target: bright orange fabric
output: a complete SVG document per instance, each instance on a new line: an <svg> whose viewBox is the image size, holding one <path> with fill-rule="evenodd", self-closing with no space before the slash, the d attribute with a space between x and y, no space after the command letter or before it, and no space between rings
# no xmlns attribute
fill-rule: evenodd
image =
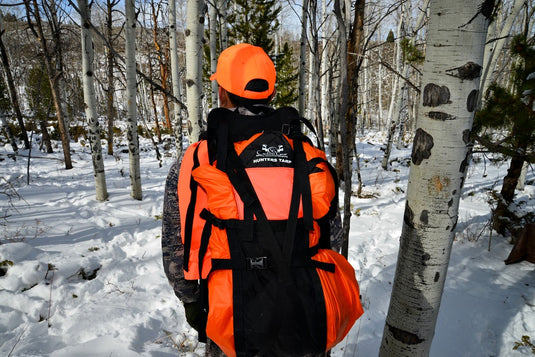
<svg viewBox="0 0 535 357"><path fill-rule="evenodd" d="M326 249L320 249L312 259L323 262L335 264L336 273L332 273L321 269L317 269L322 285L325 299L327 319L327 350L331 349L345 337L350 330L354 323L363 313L363 309L360 300L358 283L355 276L355 271L348 261L341 255L334 251Z"/></svg>
<svg viewBox="0 0 535 357"><path fill-rule="evenodd" d="M189 184L189 177L193 177L199 185L197 196L196 213L193 230L190 271L185 278L199 279L195 274L198 269L198 251L200 243L200 237L205 221L198 216L202 209L206 208L219 219L243 219L243 204L229 180L227 174L209 164L206 141L189 148L184 157L179 178L180 207L182 228L183 233L188 201L182 197L190 197ZM320 249L313 259L335 265L336 273L317 269L321 282L325 298L327 325L327 349L330 349L345 337L356 320L362 315L363 311L359 297L359 290L354 270L344 257L331 250ZM232 270L216 270L208 274L203 267L203 278L208 276L209 303L210 305L206 330L208 336L229 356L235 356L233 317ZM273 220L288 219L294 173L292 168L247 168L247 173L253 185L268 219ZM318 219L325 216L335 195L335 184L327 165L321 161L309 176L312 196L313 218ZM226 230L212 226L208 250L203 266L211 268L211 259L230 259ZM320 157L325 159L325 153L304 142L304 150L308 160ZM314 220L314 230L309 232L309 246L318 245L320 231L318 223ZM248 140L234 144L238 153L261 134L257 134ZM197 145L200 163L199 167L192 171L193 163L193 151ZM302 208L300 204L299 217L302 217ZM288 139L289 143L293 146L293 141Z"/></svg>
<svg viewBox="0 0 535 357"><path fill-rule="evenodd" d="M179 207L181 228L181 236L184 244L185 232L185 225L186 215L191 196L190 186L191 174L194 163L194 153L196 148L199 147L198 152L198 157L201 164L209 163L206 140L190 145L184 154L179 173L178 186ZM199 263L198 259L202 230L206 221L199 216L203 208L206 207L207 198L206 193L202 187L197 188L196 202L193 224L190 253L190 257L188 269L184 271L184 277L188 280L199 280ZM210 251L207 250L203 264L202 278L206 278L211 270L211 264Z"/></svg>

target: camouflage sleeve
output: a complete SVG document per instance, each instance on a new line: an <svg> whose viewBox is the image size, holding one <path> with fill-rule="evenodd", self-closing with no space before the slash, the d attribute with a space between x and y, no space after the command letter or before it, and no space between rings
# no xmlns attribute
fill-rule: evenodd
<svg viewBox="0 0 535 357"><path fill-rule="evenodd" d="M180 215L178 207L178 197L177 188L181 157L172 166L167 177L165 185L163 210L162 225L162 253L164 270L170 284L173 288L176 296L184 303L188 303L197 301L199 292L197 281L184 280L183 261L184 249L180 233Z"/></svg>
<svg viewBox="0 0 535 357"><path fill-rule="evenodd" d="M335 214L330 218L331 248L337 252L341 252L342 240L342 224L340 211L341 210L337 209Z"/></svg>

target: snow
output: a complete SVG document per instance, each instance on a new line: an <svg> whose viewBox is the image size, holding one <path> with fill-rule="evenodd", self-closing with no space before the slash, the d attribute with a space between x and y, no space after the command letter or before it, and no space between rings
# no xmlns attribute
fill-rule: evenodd
<svg viewBox="0 0 535 357"><path fill-rule="evenodd" d="M166 280L162 265L160 236L164 181L173 159L170 155L162 158L161 167L149 145L142 140L141 160L142 202L130 198L127 152L105 157L106 177L110 198L104 202L96 202L89 148L79 143L72 143L74 169L64 170L61 153L45 154L34 149L30 169L30 185L26 185L27 152L22 150L14 162L10 145L0 148L0 176L11 182L20 197L2 195L2 215L8 215L0 229L0 261L8 271L0 279L0 356L190 356L204 356L204 345L196 342L196 333L186 324L183 309ZM506 238L490 233L487 225L490 215L489 190L499 188L507 169L506 162L492 163L481 157L470 167L460 208L458 229L430 356L511 356L532 355L531 347L523 346L513 350L526 334L535 345L535 266L527 262L506 266L503 262L512 248ZM392 167L388 172L380 169L382 136L368 135L358 143L365 192L370 198L354 198L349 257L359 281L365 313L356 323L346 339L333 349L332 356L377 356L380 344L394 275L405 200L410 149L394 150ZM518 195L523 210L533 210L535 200L534 171L528 171L528 184ZM1 193L7 189L3 180Z"/></svg>

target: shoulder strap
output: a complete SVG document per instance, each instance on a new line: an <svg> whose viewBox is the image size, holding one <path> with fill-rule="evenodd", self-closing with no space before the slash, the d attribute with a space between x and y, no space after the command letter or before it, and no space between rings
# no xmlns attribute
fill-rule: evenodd
<svg viewBox="0 0 535 357"><path fill-rule="evenodd" d="M198 185L196 181L191 176L189 184L191 195L189 203L187 210L185 221L184 242L184 252L183 269L187 272L189 269L190 252L191 248L192 235L192 231L196 201L197 191ZM192 171L199 166L199 160L198 156L199 144L195 149L193 155L193 164Z"/></svg>

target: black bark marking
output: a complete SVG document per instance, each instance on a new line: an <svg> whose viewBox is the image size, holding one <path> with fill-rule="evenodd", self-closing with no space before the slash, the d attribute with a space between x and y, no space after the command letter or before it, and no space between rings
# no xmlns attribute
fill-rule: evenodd
<svg viewBox="0 0 535 357"><path fill-rule="evenodd" d="M496 4L496 0L484 0L482 4L479 7L478 12L465 24L458 27L461 28L466 26L473 22L473 21L480 13L486 18L489 23L493 21L496 16L499 6L500 2L499 0Z"/></svg>
<svg viewBox="0 0 535 357"><path fill-rule="evenodd" d="M436 107L443 104L451 103L449 99L450 99L450 92L447 86L439 86L433 83L430 83L425 86L423 96L423 106Z"/></svg>
<svg viewBox="0 0 535 357"><path fill-rule="evenodd" d="M462 135L462 139L465 144L469 144L471 140L470 141L471 135L471 131L469 129L465 129L467 130L464 130Z"/></svg>
<svg viewBox="0 0 535 357"><path fill-rule="evenodd" d="M420 217L420 221L425 225L429 224L428 223L428 217L429 219L428 214L429 212L427 210L423 210L421 213Z"/></svg>
<svg viewBox="0 0 535 357"><path fill-rule="evenodd" d="M455 223L454 223L452 228L451 231L452 233L454 231L457 225L457 219Z"/></svg>
<svg viewBox="0 0 535 357"><path fill-rule="evenodd" d="M191 30L190 29L186 29L185 31L185 35L188 36L190 36L191 32Z"/></svg>
<svg viewBox="0 0 535 357"><path fill-rule="evenodd" d="M449 200L451 201L448 201L448 207L452 207L453 203L453 199L453 198Z"/></svg>
<svg viewBox="0 0 535 357"><path fill-rule="evenodd" d="M187 79L186 82L187 87L190 87L194 85L196 83L191 79Z"/></svg>
<svg viewBox="0 0 535 357"><path fill-rule="evenodd" d="M447 74L461 79L472 80L480 77L482 67L478 64L470 61L465 64L459 67L453 68L445 71Z"/></svg>
<svg viewBox="0 0 535 357"><path fill-rule="evenodd" d="M431 119L443 121L450 120L455 120L456 118L456 117L446 113L437 111L432 111L427 113L428 117Z"/></svg>
<svg viewBox="0 0 535 357"><path fill-rule="evenodd" d="M426 253L422 255L422 264L425 265L426 265L426 264L431 258L431 256L427 253Z"/></svg>
<svg viewBox="0 0 535 357"><path fill-rule="evenodd" d="M404 214L404 220L405 224L412 228L415 228L414 223L414 214L407 201Z"/></svg>
<svg viewBox="0 0 535 357"><path fill-rule="evenodd" d="M469 112L473 112L476 108L479 91L474 89L474 90L471 91L467 99L467 109Z"/></svg>
<svg viewBox="0 0 535 357"><path fill-rule="evenodd" d="M438 282L440 278L440 273L438 272L437 271L434 278L434 282Z"/></svg>
<svg viewBox="0 0 535 357"><path fill-rule="evenodd" d="M431 150L434 145L433 137L422 129L418 128L415 135L411 157L413 164L420 165L424 159L428 159L431 155Z"/></svg>
<svg viewBox="0 0 535 357"><path fill-rule="evenodd" d="M392 335L395 339L402 342L406 344L413 345L419 344L426 340L420 339L416 334L400 329L390 325L391 324L387 324L388 328Z"/></svg>
<svg viewBox="0 0 535 357"><path fill-rule="evenodd" d="M469 153L467 153L467 154L463 160L460 165L459 172L463 174L465 173L469 165Z"/></svg>

